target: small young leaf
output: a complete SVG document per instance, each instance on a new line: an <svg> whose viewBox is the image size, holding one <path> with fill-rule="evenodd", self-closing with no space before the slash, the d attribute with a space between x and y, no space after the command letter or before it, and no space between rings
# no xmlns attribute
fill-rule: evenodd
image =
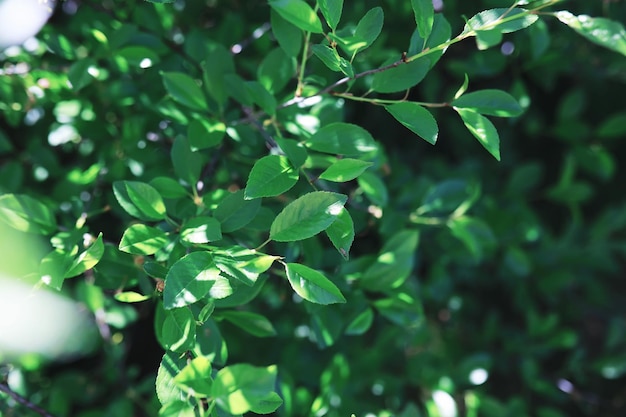
<svg viewBox="0 0 626 417"><path fill-rule="evenodd" d="M294 169L287 157L276 155L269 155L260 159L255 163L250 172L245 191L245 199L251 199L275 196L284 193L295 185L299 178L298 171Z"/></svg>
<svg viewBox="0 0 626 417"><path fill-rule="evenodd" d="M171 309L186 306L192 304L206 296L221 273L216 266L211 255L207 252L201 252L193 252L183 257L174 263L167 273L163 295L163 303L165 309Z"/></svg>
<svg viewBox="0 0 626 417"><path fill-rule="evenodd" d="M242 228L252 221L258 212L261 206L261 199L246 200L244 197L244 190L239 190L224 198L219 204L213 214L216 219L221 223L221 229L223 233L229 233Z"/></svg>
<svg viewBox="0 0 626 417"><path fill-rule="evenodd" d="M349 252L355 237L354 224L349 212L344 207L337 217L337 218L325 231L332 243L344 259L348 260L349 256Z"/></svg>
<svg viewBox="0 0 626 417"><path fill-rule="evenodd" d="M199 85L188 75L184 73L174 72L162 72L161 75L163 83L167 91L172 97L176 101L194 110L207 110L208 106L204 95Z"/></svg>
<svg viewBox="0 0 626 417"><path fill-rule="evenodd" d="M315 11L303 0L269 0L269 5L287 21L305 31L316 33L322 33L323 31L321 23Z"/></svg>
<svg viewBox="0 0 626 417"><path fill-rule="evenodd" d="M126 303L133 303L145 301L152 297L149 295L143 295L133 291L126 291L128 292L115 293L114 298L118 301Z"/></svg>
<svg viewBox="0 0 626 417"><path fill-rule="evenodd" d="M420 58L408 63L402 63L395 67L388 70L376 73L373 78L372 85L372 90L383 93L390 93L404 91L416 85L422 81L429 71L431 67L431 61L427 58ZM389 65L391 62L387 62Z"/></svg>
<svg viewBox="0 0 626 417"><path fill-rule="evenodd" d="M365 44L365 45L358 49L364 49L372 44L378 37L383 27L384 17L383 9L380 7L374 7L368 11L358 23L354 33L354 38Z"/></svg>
<svg viewBox="0 0 626 417"><path fill-rule="evenodd" d="M499 137L498 132L492 123L485 117L473 110L469 109L455 108L455 109L472 135L476 137L483 147L493 156L500 162Z"/></svg>
<svg viewBox="0 0 626 417"><path fill-rule="evenodd" d="M24 232L45 235L53 233L57 228L56 220L51 210L44 204L27 195L6 194L0 196L0 220L15 229Z"/></svg>
<svg viewBox="0 0 626 417"><path fill-rule="evenodd" d="M215 399L218 406L232 415L240 415L250 411L259 414L269 414L273 412L282 404L282 400L274 391L276 384L277 369L275 365L264 368L256 367L246 364L237 364L222 368L216 375L212 386L211 397Z"/></svg>
<svg viewBox="0 0 626 417"><path fill-rule="evenodd" d="M212 217L203 216L191 219L184 224L180 234L180 238L184 242L195 244L201 244L221 240L222 238L221 224L218 220Z"/></svg>
<svg viewBox="0 0 626 417"><path fill-rule="evenodd" d="M293 201L282 210L274 220L270 229L270 239L281 242L285 242L301 240L311 237L324 230L333 223L341 211L348 198L344 195L330 192L319 191L306 194Z"/></svg>
<svg viewBox="0 0 626 417"><path fill-rule="evenodd" d="M344 0L318 0L318 4L323 15L328 25L333 32L335 30L340 20L342 13Z"/></svg>
<svg viewBox="0 0 626 417"><path fill-rule="evenodd" d="M520 8L496 8L494 9L486 10L479 13L472 17L465 25L463 32L464 34L473 31L482 30L484 31L496 28L501 33L508 33L517 31L525 28L531 25L538 20L538 16Z"/></svg>
<svg viewBox="0 0 626 417"><path fill-rule="evenodd" d="M399 122L417 135L431 144L435 145L438 135L438 129L437 122L427 109L414 102L400 102L385 107L386 110Z"/></svg>
<svg viewBox="0 0 626 417"><path fill-rule="evenodd" d="M229 310L231 311L224 311L220 312L220 316L224 318L247 332L257 337L270 337L276 335L276 331L270 321L265 317L259 314L243 311Z"/></svg>
<svg viewBox="0 0 626 417"><path fill-rule="evenodd" d="M585 15L576 16L567 11L559 11L554 14L559 20L589 40L597 44L617 52L626 56L626 31L623 25L619 22L603 18L596 18Z"/></svg>
<svg viewBox="0 0 626 417"><path fill-rule="evenodd" d="M65 273L64 278L69 278L77 276L94 267L101 259L104 253L104 245L102 237L102 233L100 233L94 242L83 252L76 258L74 260Z"/></svg>
<svg viewBox="0 0 626 417"><path fill-rule="evenodd" d="M199 356L190 361L174 378L174 382L181 388L187 390L189 394L195 397L204 398L208 397L211 393L212 383L212 374L211 361L207 358L203 356Z"/></svg>
<svg viewBox="0 0 626 417"><path fill-rule="evenodd" d="M305 145L309 148L317 151L332 154L341 154L347 156L359 156L377 150L378 146L369 132L357 125L341 122L337 122L324 126L313 135L305 141Z"/></svg>
<svg viewBox="0 0 626 417"><path fill-rule="evenodd" d="M454 98L455 100L462 96L466 91L468 87L469 83L469 78L467 74L465 74L464 79L464 81L462 85L457 91L454 96Z"/></svg>
<svg viewBox="0 0 626 417"><path fill-rule="evenodd" d="M147 226L143 224L133 224L125 230L118 248L124 252L141 255L152 255L165 246L168 242L167 234L161 230L156 228Z"/></svg>
<svg viewBox="0 0 626 417"><path fill-rule="evenodd" d="M415 20L417 27L418 32L422 38L426 39L430 34L433 26L434 20L434 9L432 0L411 0L411 5L415 16Z"/></svg>
<svg viewBox="0 0 626 417"><path fill-rule="evenodd" d="M191 310L187 307L183 307L170 310L165 312L165 317L161 333L162 339L166 349L176 352L181 353L191 349L195 343L196 329L195 321Z"/></svg>
<svg viewBox="0 0 626 417"><path fill-rule="evenodd" d="M321 273L304 265L293 263L287 263L285 266L287 277L294 291L301 297L306 300L317 304L321 304L325 305L337 303L346 303L345 298L335 284L327 278Z"/></svg>
<svg viewBox="0 0 626 417"><path fill-rule="evenodd" d="M354 179L363 173L366 169L372 165L372 163L356 159L347 158L343 159L339 159L324 171L318 178L335 182L346 182Z"/></svg>
<svg viewBox="0 0 626 417"><path fill-rule="evenodd" d="M301 50L303 38L301 30L286 20L273 9L271 11L270 20L272 32L279 45L288 56L293 57L297 57Z"/></svg>
<svg viewBox="0 0 626 417"><path fill-rule="evenodd" d="M468 109L481 114L503 117L515 117L520 115L524 111L516 99L509 94L501 90L488 89L473 92L465 94L454 100L451 104L456 108Z"/></svg>
<svg viewBox="0 0 626 417"><path fill-rule="evenodd" d="M187 134L188 142L192 151L218 146L221 142L225 135L226 127L224 123L217 121L211 122L205 119L193 119L189 124L187 128Z"/></svg>

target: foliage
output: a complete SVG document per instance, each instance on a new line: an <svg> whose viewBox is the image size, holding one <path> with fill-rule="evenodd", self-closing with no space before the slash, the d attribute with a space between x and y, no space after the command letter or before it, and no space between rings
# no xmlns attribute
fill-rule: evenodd
<svg viewBox="0 0 626 417"><path fill-rule="evenodd" d="M6 289L0 312L16 321L0 327L1 414L93 417L110 415L225 416L250 413L279 415L518 416L621 415L626 341L618 294L625 218L623 203L613 192L621 178L616 163L626 115L609 97L623 97L626 48L623 5L606 3L600 11L582 1L581 12L558 10L559 0L482 2L483 10L471 10L467 2L446 1L444 14L428 0L345 3L341 0L244 2L129 1L119 2L63 2L33 48L7 48L0 78L0 217L5 260ZM34 326L30 316L63 323L62 331L38 333L41 344L21 343ZM32 291L56 297L54 303L25 304ZM29 286L11 286L15 278Z"/></svg>

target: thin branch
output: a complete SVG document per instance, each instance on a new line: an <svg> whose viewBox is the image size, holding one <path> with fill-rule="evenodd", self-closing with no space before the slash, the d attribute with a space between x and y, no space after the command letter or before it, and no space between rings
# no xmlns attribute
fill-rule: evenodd
<svg viewBox="0 0 626 417"><path fill-rule="evenodd" d="M39 414L44 417L55 417L44 409L39 407L17 393L12 390L9 386L4 383L0 383L0 391L5 393L15 401L20 404Z"/></svg>

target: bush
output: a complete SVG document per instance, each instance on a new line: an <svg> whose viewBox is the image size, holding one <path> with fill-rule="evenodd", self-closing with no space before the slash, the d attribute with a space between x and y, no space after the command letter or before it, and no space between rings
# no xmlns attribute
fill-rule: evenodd
<svg viewBox="0 0 626 417"><path fill-rule="evenodd" d="M626 47L626 7L619 3L570 2L569 12L556 7L560 0L497 2L366 1L343 5L343 0L243 2L104 1L63 1L36 40L5 49L0 77L0 197L3 291L0 297L0 416L229 416L250 413L289 416L525 416L624 415L625 340L620 296L626 216L619 190L618 157L626 131L626 115L615 98L623 97Z"/></svg>

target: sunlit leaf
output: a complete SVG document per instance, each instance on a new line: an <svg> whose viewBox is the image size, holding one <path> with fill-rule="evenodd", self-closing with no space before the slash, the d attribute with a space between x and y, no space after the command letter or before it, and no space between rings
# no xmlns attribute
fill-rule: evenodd
<svg viewBox="0 0 626 417"><path fill-rule="evenodd" d="M56 220L51 210L44 204L27 195L6 194L0 196L0 220L15 229L25 232L46 235L54 232L57 228Z"/></svg>
<svg viewBox="0 0 626 417"><path fill-rule="evenodd" d="M249 411L260 414L268 414L273 412L282 404L282 400L275 392L277 369L275 365L264 368L256 367L246 364L237 364L222 368L216 375L212 386L211 397L214 398L219 407L233 415L243 414Z"/></svg>
<svg viewBox="0 0 626 417"><path fill-rule="evenodd" d="M522 108L514 97L507 93L501 90L487 89L464 94L452 101L451 105L457 108L468 109L482 114L503 117L513 117L518 116L523 112Z"/></svg>
<svg viewBox="0 0 626 417"><path fill-rule="evenodd" d="M294 169L287 157L276 155L269 155L257 160L250 172L246 186L245 193L245 198L250 199L280 195L294 186L299 178L298 171Z"/></svg>
<svg viewBox="0 0 626 417"><path fill-rule="evenodd" d="M204 95L199 85L187 74L178 72L163 72L161 75L163 83L168 93L178 102L194 110L207 110L208 106Z"/></svg>
<svg viewBox="0 0 626 417"><path fill-rule="evenodd" d="M492 123L485 117L473 110L469 109L455 108L455 109L463 121L466 127L472 134L490 154L499 161L500 159L500 142L498 132Z"/></svg>
<svg viewBox="0 0 626 417"><path fill-rule="evenodd" d="M305 31L316 33L322 33L322 25L315 11L304 1L300 0L270 0L269 5L287 21Z"/></svg>
<svg viewBox="0 0 626 417"><path fill-rule="evenodd" d="M604 18L591 17L586 15L574 15L567 11L559 11L554 14L559 20L589 40L597 44L617 52L626 56L626 30L622 24L616 21Z"/></svg>
<svg viewBox="0 0 626 417"><path fill-rule="evenodd" d="M323 304L346 303L345 298L335 284L318 271L301 264L291 263L287 263L285 266L287 277L293 289L299 296L308 301L318 304Z"/></svg>
<svg viewBox="0 0 626 417"><path fill-rule="evenodd" d="M167 274L163 294L163 302L165 309L171 309L179 307L183 307L194 303L206 296L209 292L220 274L220 270L216 267L212 257L208 252L200 251L202 252L193 252L181 258L172 265Z"/></svg>

